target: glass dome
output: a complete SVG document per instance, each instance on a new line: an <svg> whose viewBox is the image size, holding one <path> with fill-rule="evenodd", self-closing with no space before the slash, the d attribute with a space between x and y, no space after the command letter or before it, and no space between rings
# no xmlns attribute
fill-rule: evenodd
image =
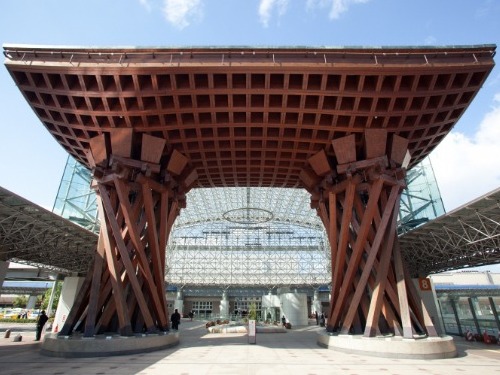
<svg viewBox="0 0 500 375"><path fill-rule="evenodd" d="M167 281L178 286L196 285L239 286L264 286L268 287L298 285L321 285L330 283L330 263L328 242L321 222L315 211L310 208L310 196L306 191L299 189L271 188L212 188L210 189L194 189L187 195L187 208L182 210L174 225L167 249Z"/></svg>

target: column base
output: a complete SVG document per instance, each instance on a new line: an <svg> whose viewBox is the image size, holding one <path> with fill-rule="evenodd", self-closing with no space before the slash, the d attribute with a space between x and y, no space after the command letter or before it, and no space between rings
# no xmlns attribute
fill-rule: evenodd
<svg viewBox="0 0 500 375"><path fill-rule="evenodd" d="M389 358L418 359L440 359L456 357L457 351L452 336L431 337L411 339L405 339L401 337L365 337L361 335L351 335L331 334L325 332L317 335L317 344L323 347L349 353Z"/></svg>
<svg viewBox="0 0 500 375"><path fill-rule="evenodd" d="M97 336L85 339L82 335L76 334L59 337L55 334L47 334L42 344L40 353L44 355L53 357L72 358L99 357L125 355L156 351L177 345L179 342L179 334L170 332L155 334L141 334L129 337L112 334L95 335Z"/></svg>

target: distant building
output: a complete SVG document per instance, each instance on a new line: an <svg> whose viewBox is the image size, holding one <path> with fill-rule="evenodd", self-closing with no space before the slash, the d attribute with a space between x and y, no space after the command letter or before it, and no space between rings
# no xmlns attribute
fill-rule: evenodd
<svg viewBox="0 0 500 375"><path fill-rule="evenodd" d="M474 333L482 333L485 331L491 335L498 336L500 329L499 313L500 311L500 273L483 272L470 270L468 271L451 272L432 275L430 277L434 285L438 304L441 312L444 328L447 334L458 335L464 335L467 329Z"/></svg>

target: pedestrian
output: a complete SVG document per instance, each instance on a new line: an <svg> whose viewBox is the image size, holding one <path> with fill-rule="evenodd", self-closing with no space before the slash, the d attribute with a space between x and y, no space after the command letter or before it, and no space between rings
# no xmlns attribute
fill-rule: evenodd
<svg viewBox="0 0 500 375"><path fill-rule="evenodd" d="M322 312L320 319L320 326L323 327L325 326L325 317L323 313Z"/></svg>
<svg viewBox="0 0 500 375"><path fill-rule="evenodd" d="M286 319L284 315L283 315L281 319L283 327L284 326L286 325Z"/></svg>
<svg viewBox="0 0 500 375"><path fill-rule="evenodd" d="M39 341L40 340L42 331L44 326L48 319L48 316L46 315L44 310L42 310L37 320L36 331L36 336L35 341Z"/></svg>
<svg viewBox="0 0 500 375"><path fill-rule="evenodd" d="M178 311L178 309L175 309L174 313L171 315L172 329L177 330L178 330L179 325L180 323L181 317Z"/></svg>
<svg viewBox="0 0 500 375"><path fill-rule="evenodd" d="M316 325L319 325L319 318L318 313L319 312L315 311L315 315Z"/></svg>
<svg viewBox="0 0 500 375"><path fill-rule="evenodd" d="M193 311L190 311L188 315L189 315L190 321L193 321L194 313Z"/></svg>

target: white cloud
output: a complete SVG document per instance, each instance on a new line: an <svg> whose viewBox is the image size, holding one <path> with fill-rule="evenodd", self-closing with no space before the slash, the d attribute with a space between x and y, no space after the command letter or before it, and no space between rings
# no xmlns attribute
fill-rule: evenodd
<svg viewBox="0 0 500 375"><path fill-rule="evenodd" d="M446 210L450 211L479 197L491 191L500 187L500 94L496 94L495 99L495 104L491 111L485 115L476 134L470 138L459 132L451 132L430 155L431 160Z"/></svg>
<svg viewBox="0 0 500 375"><path fill-rule="evenodd" d="M150 3L149 0L139 0L139 3L149 12L150 12L152 8Z"/></svg>
<svg viewBox="0 0 500 375"><path fill-rule="evenodd" d="M170 23L175 27L181 30L190 25L192 20L196 20L200 19L203 15L202 8L202 4L201 0L164 0L164 4L163 11L165 18Z"/></svg>
<svg viewBox="0 0 500 375"><path fill-rule="evenodd" d="M330 7L329 18L332 19L336 19L340 18L340 15L348 10L350 5L362 3L366 3L371 0L307 0L307 9L318 8L325 8Z"/></svg>
<svg viewBox="0 0 500 375"><path fill-rule="evenodd" d="M259 13L260 21L264 27L268 27L271 16L275 8L279 16L283 16L286 11L288 4L289 0L260 0L259 9Z"/></svg>

